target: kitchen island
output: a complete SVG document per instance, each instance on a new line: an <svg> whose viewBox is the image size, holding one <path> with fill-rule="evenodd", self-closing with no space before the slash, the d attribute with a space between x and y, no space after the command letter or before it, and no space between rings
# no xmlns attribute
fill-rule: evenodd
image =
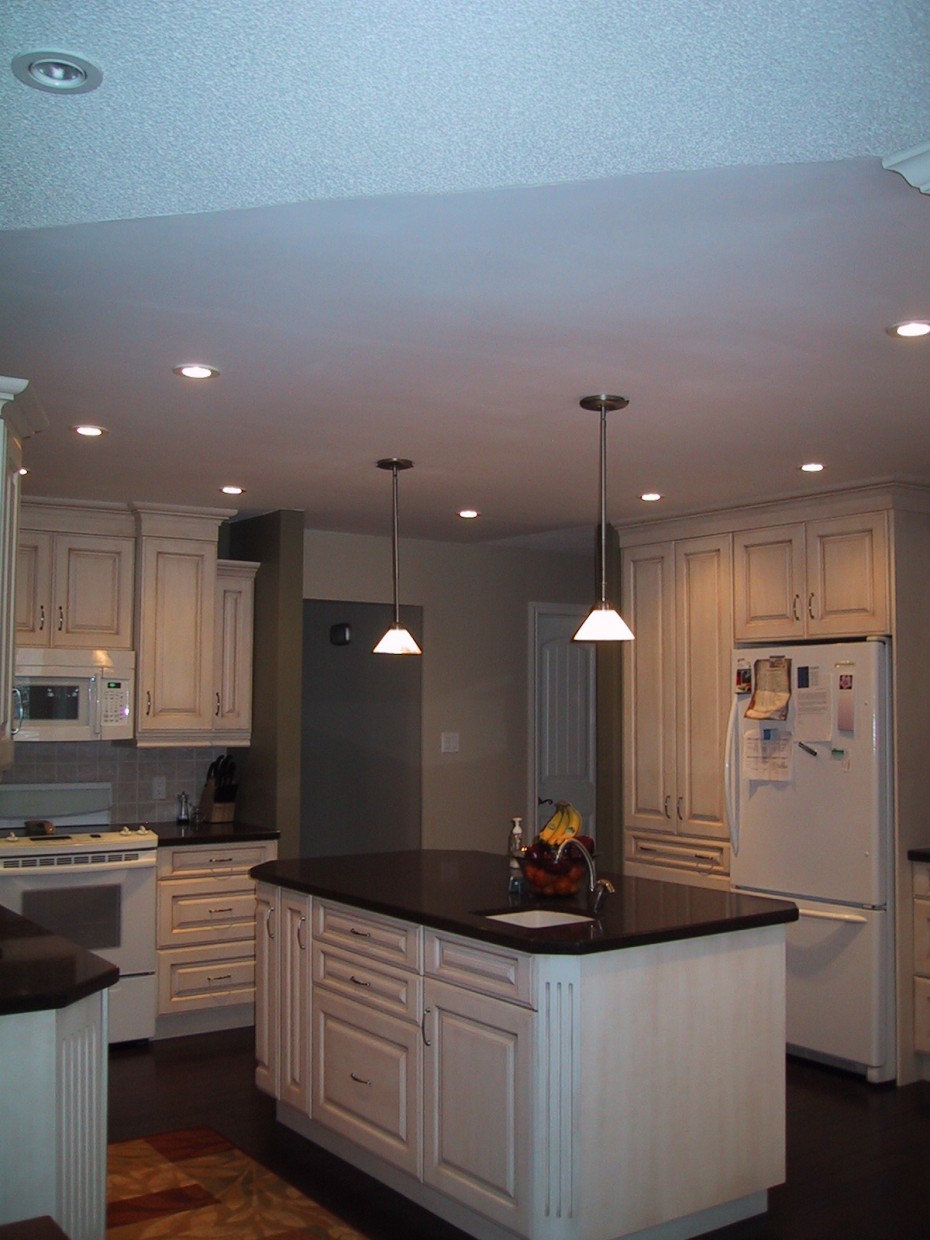
<svg viewBox="0 0 930 1240"><path fill-rule="evenodd" d="M268 862L251 871L258 881L257 1082L276 1097L279 1120L482 1240L615 1240L619 1237L687 1237L766 1210L768 1188L784 1179L784 934L798 910L791 904L647 880L611 877L617 889L595 918L588 916L584 896L545 902L507 895L508 858L466 851L429 851ZM497 919L509 912L544 923L556 912L559 924L526 925Z"/></svg>
<svg viewBox="0 0 930 1240"><path fill-rule="evenodd" d="M0 906L0 1038L5 1058L0 1094L0 1131L3 1135L4 1155L0 1186L0 1225L45 1214L53 1217L74 1240L102 1240L105 1226L106 1133L106 1066L107 990L117 982L120 973L112 963Z"/></svg>

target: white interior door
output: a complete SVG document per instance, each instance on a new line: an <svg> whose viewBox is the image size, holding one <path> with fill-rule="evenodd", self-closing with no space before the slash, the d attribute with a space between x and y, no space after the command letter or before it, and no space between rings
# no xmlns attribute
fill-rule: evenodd
<svg viewBox="0 0 930 1240"><path fill-rule="evenodd" d="M527 816L528 836L533 835L552 813L552 801L571 800L584 817L584 832L596 838L596 670L595 647L590 643L573 643L572 638L588 609L575 605L531 604L532 643L531 703L530 708L531 735L530 810Z"/></svg>

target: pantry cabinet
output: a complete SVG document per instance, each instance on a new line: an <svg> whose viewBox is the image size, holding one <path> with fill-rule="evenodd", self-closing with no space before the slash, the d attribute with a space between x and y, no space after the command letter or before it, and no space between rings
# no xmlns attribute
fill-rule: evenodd
<svg viewBox="0 0 930 1240"><path fill-rule="evenodd" d="M248 744L251 736L253 643L254 581L259 566L256 562L219 560L217 564L217 575L214 617L214 707L212 733L214 744L237 745Z"/></svg>
<svg viewBox="0 0 930 1240"><path fill-rule="evenodd" d="M734 636L736 641L772 641L865 636L890 633L889 582L887 516L882 511L857 515L832 517L765 528L737 531L734 535Z"/></svg>
<svg viewBox="0 0 930 1240"><path fill-rule="evenodd" d="M29 527L27 521L36 519L36 509L25 507L18 542L16 606L16 638L18 646L63 649L132 649L134 538L87 533L57 532Z"/></svg>
<svg viewBox="0 0 930 1240"><path fill-rule="evenodd" d="M731 653L731 555L729 534L647 544L624 551L622 566L622 610L636 637L623 650L623 717L625 857L631 874L641 865L679 872L698 881L725 882L728 871L727 827L724 806L723 759L729 702L729 669Z"/></svg>

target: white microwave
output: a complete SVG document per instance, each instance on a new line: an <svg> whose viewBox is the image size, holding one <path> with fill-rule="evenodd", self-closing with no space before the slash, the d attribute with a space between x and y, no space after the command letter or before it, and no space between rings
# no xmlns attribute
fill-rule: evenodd
<svg viewBox="0 0 930 1240"><path fill-rule="evenodd" d="M131 739L134 734L134 692L135 652L97 650L71 651L24 648L16 652L13 713L13 733L16 741L78 741Z"/></svg>

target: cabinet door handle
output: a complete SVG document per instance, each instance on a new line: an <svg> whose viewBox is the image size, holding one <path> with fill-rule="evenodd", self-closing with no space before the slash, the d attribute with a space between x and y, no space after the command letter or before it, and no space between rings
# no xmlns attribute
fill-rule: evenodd
<svg viewBox="0 0 930 1240"><path fill-rule="evenodd" d="M664 801L664 815L668 820L670 817L670 795L666 795Z"/></svg>
<svg viewBox="0 0 930 1240"><path fill-rule="evenodd" d="M64 625L63 607L60 604L58 607L58 623L57 627L59 632L63 631Z"/></svg>
<svg viewBox="0 0 930 1240"><path fill-rule="evenodd" d="M366 1079L359 1076L354 1072L350 1072L350 1078L356 1082L370 1087L372 1083L371 1079Z"/></svg>
<svg viewBox="0 0 930 1240"><path fill-rule="evenodd" d="M350 981L355 985L364 988L370 988L372 984L371 982L357 977L354 975L350 975Z"/></svg>
<svg viewBox="0 0 930 1240"><path fill-rule="evenodd" d="M370 932L351 927L349 932L352 935L357 937L370 938L371 936Z"/></svg>
<svg viewBox="0 0 930 1240"><path fill-rule="evenodd" d="M152 710L152 698L151 693L148 689L146 692L146 717L151 716Z"/></svg>
<svg viewBox="0 0 930 1240"><path fill-rule="evenodd" d="M273 925L274 906L270 906L266 913L266 933L269 939L273 940L275 936Z"/></svg>
<svg viewBox="0 0 930 1240"><path fill-rule="evenodd" d="M39 614L38 631L44 631L45 625L45 612L44 605L40 605Z"/></svg>
<svg viewBox="0 0 930 1240"><path fill-rule="evenodd" d="M676 814L678 821L683 821L682 808L683 796L678 796L676 803Z"/></svg>
<svg viewBox="0 0 930 1240"><path fill-rule="evenodd" d="M808 618L812 620L816 618L814 613L813 606L814 594L815 593L811 592L808 597Z"/></svg>
<svg viewBox="0 0 930 1240"><path fill-rule="evenodd" d="M305 933L301 934L304 930L306 922L306 916L301 914L296 929L296 937L299 949L302 951L306 951L306 938Z"/></svg>
<svg viewBox="0 0 930 1240"><path fill-rule="evenodd" d="M792 607L793 620L800 621L800 596L796 593L793 598Z"/></svg>
<svg viewBox="0 0 930 1240"><path fill-rule="evenodd" d="M431 1013L431 1008L427 1007L424 1010L421 1022L421 1034L424 1046L430 1047L431 1043L426 1034L426 1021L427 1015Z"/></svg>
<svg viewBox="0 0 930 1240"><path fill-rule="evenodd" d="M220 695L218 691L216 693L215 717L219 717L220 713Z"/></svg>
<svg viewBox="0 0 930 1240"><path fill-rule="evenodd" d="M15 686L12 691L12 710L11 735L16 735L19 731L22 725L23 715L23 702L21 689Z"/></svg>

